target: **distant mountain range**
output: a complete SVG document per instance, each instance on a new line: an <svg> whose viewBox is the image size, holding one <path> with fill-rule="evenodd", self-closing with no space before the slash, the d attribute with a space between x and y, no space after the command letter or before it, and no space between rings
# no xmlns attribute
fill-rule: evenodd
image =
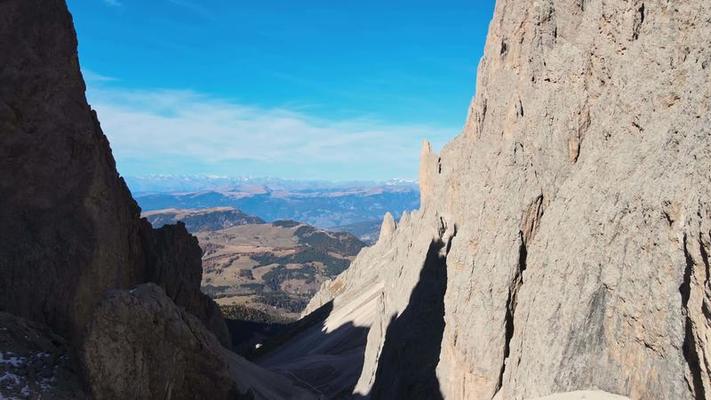
<svg viewBox="0 0 711 400"><path fill-rule="evenodd" d="M374 244L378 239L382 223L382 219L377 219L375 220L367 221L345 225L329 228L330 231L339 232L347 232L352 234L368 245Z"/></svg>
<svg viewBox="0 0 711 400"><path fill-rule="evenodd" d="M385 212L390 212L397 218L405 211L419 208L419 189L413 181L393 181L381 183L355 182L289 181L270 178L235 178L154 176L127 179L137 201L144 211L174 208L179 209L193 209L223 207L233 207L268 222L279 220L295 220L322 228L331 228L381 220Z"/></svg>
<svg viewBox="0 0 711 400"><path fill-rule="evenodd" d="M156 228L169 224L174 224L178 222L184 223L188 232L211 231L229 228L235 226L251 224L261 224L265 222L261 219L244 213L239 210L227 207L222 208L197 209L191 210L172 209L158 210L146 212L142 215Z"/></svg>
<svg viewBox="0 0 711 400"><path fill-rule="evenodd" d="M314 180L293 180L270 177L234 177L199 175L146 175L144 176L129 176L123 177L135 196L136 194L182 192L219 191L231 192L252 187L268 187L276 191L300 192L309 191L329 191L343 189L363 189L386 186L393 188L399 187L418 189L416 180L400 179L393 179L385 181L336 181Z"/></svg>
<svg viewBox="0 0 711 400"><path fill-rule="evenodd" d="M282 321L296 318L324 280L335 277L346 269L365 244L350 233L325 231L303 223L285 220L268 223L235 209L223 208L193 210L173 209L146 212L142 215L156 228L178 222L184 222L188 230L196 236L203 251L203 291L224 307L240 307L239 319L249 319L251 314L267 315L269 320Z"/></svg>

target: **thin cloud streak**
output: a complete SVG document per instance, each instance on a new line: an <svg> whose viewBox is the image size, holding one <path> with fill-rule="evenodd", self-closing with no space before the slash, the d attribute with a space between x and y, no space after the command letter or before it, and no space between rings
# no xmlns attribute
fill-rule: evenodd
<svg viewBox="0 0 711 400"><path fill-rule="evenodd" d="M392 124L365 118L359 118L334 121L283 108L264 108L240 104L189 91L167 90L146 91L109 88L96 88L89 91L89 97L111 142L114 153L124 174L162 173L166 170L156 171L134 170L131 164L176 167L176 159L185 161L174 174L188 174L213 168L210 173L238 175L253 175L262 168L274 174L292 177L301 170L311 178L368 179L415 178L421 141L429 137L436 146L442 144L457 131L438 127ZM239 169L248 164L252 170L244 171Z"/></svg>
<svg viewBox="0 0 711 400"><path fill-rule="evenodd" d="M107 76L97 73L94 71L86 68L82 68L82 74L84 78L85 82L92 83L96 83L111 82L119 80L113 77Z"/></svg>

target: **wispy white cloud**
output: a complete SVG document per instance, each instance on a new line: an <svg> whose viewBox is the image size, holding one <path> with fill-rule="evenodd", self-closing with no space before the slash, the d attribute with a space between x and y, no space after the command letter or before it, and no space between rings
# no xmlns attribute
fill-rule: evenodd
<svg viewBox="0 0 711 400"><path fill-rule="evenodd" d="M119 7L123 5L123 3L119 0L103 0L104 3L110 6L115 7Z"/></svg>
<svg viewBox="0 0 711 400"><path fill-rule="evenodd" d="M82 74L86 82L91 83L97 83L117 81L119 79L112 77L108 76L97 73L94 71L86 68L82 68Z"/></svg>
<svg viewBox="0 0 711 400"><path fill-rule="evenodd" d="M286 177L299 176L299 170L308 175L301 178L354 179L384 179L396 177L415 178L421 141L426 138L432 139L435 144L440 144L457 132L439 127L388 123L368 118L358 118L343 120L330 120L283 108L265 108L236 103L189 91L165 90L133 90L108 88L98 85L88 93L124 174L166 173L166 169L153 171L134 168L129 164L146 168L169 166L171 173L195 173L195 163L201 164L200 172L237 175L258 175L260 170Z"/></svg>

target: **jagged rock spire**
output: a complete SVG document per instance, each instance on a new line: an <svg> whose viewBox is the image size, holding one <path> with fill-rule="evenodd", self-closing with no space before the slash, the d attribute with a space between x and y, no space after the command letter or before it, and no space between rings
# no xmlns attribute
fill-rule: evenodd
<svg viewBox="0 0 711 400"><path fill-rule="evenodd" d="M424 208L430 203L435 180L437 175L439 172L439 159L436 153L432 152L432 147L430 142L425 140L423 143L420 155L419 184L420 189L421 207Z"/></svg>
<svg viewBox="0 0 711 400"><path fill-rule="evenodd" d="M387 212L384 216L380 231L378 242L383 242L387 240L392 237L395 232L397 228L397 224L394 219L391 213Z"/></svg>

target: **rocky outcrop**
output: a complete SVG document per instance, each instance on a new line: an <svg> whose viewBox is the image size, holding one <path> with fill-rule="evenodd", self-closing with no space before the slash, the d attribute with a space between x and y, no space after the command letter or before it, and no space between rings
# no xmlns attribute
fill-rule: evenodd
<svg viewBox="0 0 711 400"><path fill-rule="evenodd" d="M347 272L322 287L309 309L333 300L333 313L356 308L356 301L367 291L379 287L372 321L360 321L370 328L363 367L355 392L364 396L397 398L524 399L577 390L598 389L636 399L708 399L711 395L711 274L708 259L711 243L711 88L710 67L711 7L706 2L622 1L603 2L527 1L499 0L478 75L478 89L464 131L436 156L426 145L422 156L422 208L399 223L393 235L361 253ZM436 354L435 385L417 389L405 384L384 393L381 376L389 382L405 382L410 374L423 372L398 345L402 340L416 344L419 353ZM421 290L422 285L437 285L445 275L442 316L432 312L412 313L412 304L433 304L436 291ZM412 327L439 326L439 317L444 319L443 332L427 332L430 342L411 337L399 320ZM384 361L400 369L387 373L382 368ZM430 301L417 300L423 292Z"/></svg>
<svg viewBox="0 0 711 400"><path fill-rule="evenodd" d="M144 284L128 291L120 290L110 292L97 308L94 318L90 324L82 354L82 360L88 376L93 398L98 399L243 399L308 399L312 396L304 390L294 386L284 378L259 369L225 350L216 339L197 318L174 304L161 288L153 284ZM250 379L250 375L257 375L258 379Z"/></svg>
<svg viewBox="0 0 711 400"><path fill-rule="evenodd" d="M0 3L0 51L8 55L0 66L0 155L0 190L7 195L0 196L0 218L3 222L0 232L0 310L47 324L58 333L77 340L96 306L108 288L127 288L149 280L163 286L174 301L203 320L224 343L229 343L225 326L217 306L199 292L201 269L200 250L195 239L186 233L184 227L169 227L156 231L139 218L140 211L123 181L118 175L108 142L101 130L96 116L87 103L76 51L77 43L70 15L63 0L37 1L8 0Z"/></svg>
<svg viewBox="0 0 711 400"><path fill-rule="evenodd" d="M600 391L574 391L576 392L559 393L535 399L533 400L628 400L628 398L624 396L620 396Z"/></svg>
<svg viewBox="0 0 711 400"><path fill-rule="evenodd" d="M218 305L206 295L201 292L200 288L202 277L202 251L196 238L188 233L183 223L179 222L175 225L166 225L158 229L153 230L147 222L144 227L143 235L147 269L147 281L160 285L174 302L199 318L209 330L213 332L224 346L229 348L231 344L230 336Z"/></svg>
<svg viewBox="0 0 711 400"><path fill-rule="evenodd" d="M395 232L397 225L391 213L387 212L385 215L382 222L379 234L379 241L383 242L389 240Z"/></svg>
<svg viewBox="0 0 711 400"><path fill-rule="evenodd" d="M87 104L76 51L77 43L70 15L63 0L33 1L8 0L0 2L0 50L5 56L0 64L0 143L0 236L0 309L48 324L60 333L77 337L104 291L116 287L127 287L143 280L145 268L139 234L139 210L116 170L107 139L102 133L96 115Z"/></svg>
<svg viewBox="0 0 711 400"><path fill-rule="evenodd" d="M435 194L433 192L435 179L440 170L440 161L436 153L433 152L430 142L424 141L420 156L419 181L421 207L423 207L431 201L431 197Z"/></svg>
<svg viewBox="0 0 711 400"><path fill-rule="evenodd" d="M88 396L84 393L77 363L64 339L55 334L45 326L0 311L0 399L24 399L89 400Z"/></svg>
<svg viewBox="0 0 711 400"><path fill-rule="evenodd" d="M5 56L0 64L0 214L0 310L34 322L14 323L11 328L28 334L26 338L0 343L4 354L36 351L35 355L12 356L13 368L0 381L27 382L27 386L0 386L2 396L81 398L81 391L71 385L50 390L37 377L57 369L67 384L88 384L94 398L235 398L239 394L268 399L309 397L305 392L227 352L217 341L229 346L229 337L218 307L200 292L201 252L196 239L188 234L183 225L169 226L156 230L138 216L140 211L117 172L109 145L84 95L85 88L79 68L76 38L71 19L64 0L0 0L0 50ZM81 354L80 368L73 369L59 361L51 365L38 353L58 354L64 351L69 359ZM18 371L13 364L26 359L31 365ZM163 289L150 285L127 290L145 282L153 282ZM0 314L4 336L7 314ZM274 382L274 387L263 387L263 382ZM33 334L40 339L28 343Z"/></svg>
<svg viewBox="0 0 711 400"><path fill-rule="evenodd" d="M110 292L100 304L88 329L82 353L82 359L93 397L98 400L107 399L159 399L166 398L185 399L202 398L227 399L239 393L228 374L226 365L220 356L220 345L193 316L175 306L159 287L147 283L129 291L120 290Z"/></svg>

